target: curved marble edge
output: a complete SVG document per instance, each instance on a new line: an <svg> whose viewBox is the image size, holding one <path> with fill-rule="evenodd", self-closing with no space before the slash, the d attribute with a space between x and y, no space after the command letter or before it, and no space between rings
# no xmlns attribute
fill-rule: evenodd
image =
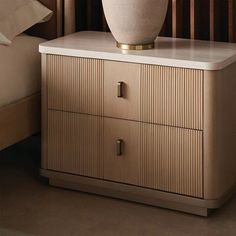
<svg viewBox="0 0 236 236"><path fill-rule="evenodd" d="M40 53L69 56L93 58L100 59L135 63L156 65L205 70L220 70L228 66L236 61L236 44L228 43L211 42L207 41L193 40L170 38L162 37L158 37L155 44L155 49L140 51L127 51L116 48L116 42L110 33L96 32L86 31L88 32L80 32L40 44L39 49Z"/></svg>

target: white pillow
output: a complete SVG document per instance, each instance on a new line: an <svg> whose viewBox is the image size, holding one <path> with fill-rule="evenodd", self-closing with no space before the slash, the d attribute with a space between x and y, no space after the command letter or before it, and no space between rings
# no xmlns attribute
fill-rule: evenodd
<svg viewBox="0 0 236 236"><path fill-rule="evenodd" d="M53 12L36 0L0 0L0 44L9 45L14 38L35 24L43 22L48 20L52 17Z"/></svg>

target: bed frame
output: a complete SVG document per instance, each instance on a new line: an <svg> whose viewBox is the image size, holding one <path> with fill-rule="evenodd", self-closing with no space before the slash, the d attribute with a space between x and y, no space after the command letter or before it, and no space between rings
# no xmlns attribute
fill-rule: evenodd
<svg viewBox="0 0 236 236"><path fill-rule="evenodd" d="M8 147L18 142L39 132L40 132L41 102L41 98L40 93L21 99L9 105L4 106L0 108L0 150ZM62 34L62 6L63 0L40 0L41 4L42 3L50 9L54 11L54 15L50 21L42 24L36 25L26 32L29 34L47 39L52 39L57 37Z"/></svg>

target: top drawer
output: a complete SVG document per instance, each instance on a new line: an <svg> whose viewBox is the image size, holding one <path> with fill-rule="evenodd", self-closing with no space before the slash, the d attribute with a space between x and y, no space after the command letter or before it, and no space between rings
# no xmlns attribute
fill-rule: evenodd
<svg viewBox="0 0 236 236"><path fill-rule="evenodd" d="M118 118L145 122L150 123L203 130L203 71L170 67L146 65L81 58L60 56L47 55L48 102L48 108L52 109Z"/></svg>
<svg viewBox="0 0 236 236"><path fill-rule="evenodd" d="M141 88L140 93L141 99L141 110L140 112L141 120L147 122L180 127L203 130L203 71L199 70L169 67L146 65L141 65Z"/></svg>
<svg viewBox="0 0 236 236"><path fill-rule="evenodd" d="M104 102L105 103L104 110L105 116L139 121L164 125L166 125L203 130L203 71L170 67L146 65L106 61L105 60L104 75L104 91L105 95Z"/></svg>
<svg viewBox="0 0 236 236"><path fill-rule="evenodd" d="M47 55L47 67L46 71L47 75L48 95L48 108L53 109L66 111L77 112L86 114L103 115L103 100L104 94L103 90L104 86L103 81L103 61L101 60L82 58L62 56Z"/></svg>

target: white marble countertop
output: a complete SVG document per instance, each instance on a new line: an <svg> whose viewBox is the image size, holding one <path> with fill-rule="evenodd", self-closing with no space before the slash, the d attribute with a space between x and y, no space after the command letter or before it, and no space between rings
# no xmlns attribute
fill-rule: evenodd
<svg viewBox="0 0 236 236"><path fill-rule="evenodd" d="M205 41L182 39L159 37L156 39L155 49L139 51L123 50L117 48L113 36L109 33L86 31L88 32L80 32L40 44L39 49L41 53L60 55L79 57L93 58L118 61L137 63L158 65L207 70L220 70L235 62L236 62L236 44Z"/></svg>

